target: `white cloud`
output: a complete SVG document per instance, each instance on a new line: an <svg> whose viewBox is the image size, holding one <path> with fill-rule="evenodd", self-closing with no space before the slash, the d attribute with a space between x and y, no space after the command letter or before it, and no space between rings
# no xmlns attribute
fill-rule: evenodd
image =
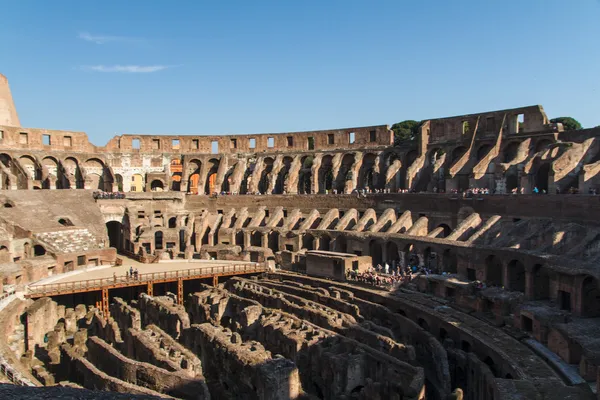
<svg viewBox="0 0 600 400"><path fill-rule="evenodd" d="M171 67L170 66L162 65L152 65L148 66L136 65L114 65L110 66L102 65L96 65L90 66L83 67L84 69L97 72L112 72L135 73L149 73L161 71Z"/></svg>
<svg viewBox="0 0 600 400"><path fill-rule="evenodd" d="M144 40L137 38L117 36L101 35L95 35L85 32L81 32L78 36L80 39L98 44L103 44L111 42L130 43L138 43Z"/></svg>

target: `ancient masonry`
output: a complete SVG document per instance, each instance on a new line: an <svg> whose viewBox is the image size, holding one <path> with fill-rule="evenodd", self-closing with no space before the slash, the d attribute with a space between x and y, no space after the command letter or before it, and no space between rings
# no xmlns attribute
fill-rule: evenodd
<svg viewBox="0 0 600 400"><path fill-rule="evenodd" d="M310 132L224 136L116 136L104 148L91 145L85 133L21 128L5 76L0 79L0 397L243 399L454 399L529 400L600 399L600 230L600 200L587 192L600 188L600 129L564 131L562 125L550 123L541 105L423 121L417 140L393 147L393 134L386 125ZM401 268L412 266L432 271L392 290L347 279L348 273L382 263ZM133 259L140 264L141 278L87 279L87 275ZM168 273L171 265L207 266L207 274ZM491 189L495 194L464 196L458 193L471 187ZM357 194L355 189L377 190L372 194ZM97 197L97 191L125 193ZM583 194L563 194L573 187ZM69 278L70 284L51 283Z"/></svg>

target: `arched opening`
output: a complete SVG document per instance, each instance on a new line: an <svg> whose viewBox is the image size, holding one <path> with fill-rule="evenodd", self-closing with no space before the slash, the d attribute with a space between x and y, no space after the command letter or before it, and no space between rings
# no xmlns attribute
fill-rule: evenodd
<svg viewBox="0 0 600 400"><path fill-rule="evenodd" d="M452 155L451 159L452 163L454 163L458 161L466 152L467 150L467 148L463 146L459 146L452 151Z"/></svg>
<svg viewBox="0 0 600 400"><path fill-rule="evenodd" d="M109 239L109 246L118 249L116 250L121 250L122 246L122 226L121 222L117 221L110 221L106 223L107 232Z"/></svg>
<svg viewBox="0 0 600 400"><path fill-rule="evenodd" d="M382 263L382 246L375 240L371 240L369 243L369 255L371 256L373 265L377 265Z"/></svg>
<svg viewBox="0 0 600 400"><path fill-rule="evenodd" d="M193 194L198 194L199 190L198 186L199 182L201 167L202 165L200 161L196 159L194 159L187 164L188 178L187 192Z"/></svg>
<svg viewBox="0 0 600 400"><path fill-rule="evenodd" d="M162 250L163 248L163 232L161 231L156 231L154 235L155 247L156 250Z"/></svg>
<svg viewBox="0 0 600 400"><path fill-rule="evenodd" d="M332 161L334 156L329 155L325 155L321 161L321 165L319 169L319 193L326 193L332 191L333 187L333 165Z"/></svg>
<svg viewBox="0 0 600 400"><path fill-rule="evenodd" d="M502 263L500 259L494 255L490 255L485 259L486 277L486 284L489 286L502 286L502 278L503 272Z"/></svg>
<svg viewBox="0 0 600 400"><path fill-rule="evenodd" d="M457 272L457 256L455 251L451 249L446 249L443 253L443 272L451 273L452 274L456 274Z"/></svg>
<svg viewBox="0 0 600 400"><path fill-rule="evenodd" d="M488 355L484 361L484 363L488 366L490 370L493 374L495 376L497 376L497 369L495 364L493 360Z"/></svg>
<svg viewBox="0 0 600 400"><path fill-rule="evenodd" d="M329 251L330 250L330 246L331 238L328 236L321 236L319 240L319 250L325 251Z"/></svg>
<svg viewBox="0 0 600 400"><path fill-rule="evenodd" d="M42 246L38 244L39 245L35 245L33 249L34 249L34 256L42 256L46 254L46 249Z"/></svg>
<svg viewBox="0 0 600 400"><path fill-rule="evenodd" d="M504 148L503 153L503 162L506 163L511 163L517 157L520 144L519 142L511 142Z"/></svg>
<svg viewBox="0 0 600 400"><path fill-rule="evenodd" d="M595 317L600 316L600 289L598 284L598 280L590 276L583 279L581 292L582 316L589 317Z"/></svg>
<svg viewBox="0 0 600 400"><path fill-rule="evenodd" d="M58 223L64 226L74 226L70 219L66 218L60 218L58 221Z"/></svg>
<svg viewBox="0 0 600 400"><path fill-rule="evenodd" d="M235 170L235 168L233 167L229 169L225 175L222 185L222 191L226 193L230 193L231 191L232 177Z"/></svg>
<svg viewBox="0 0 600 400"><path fill-rule="evenodd" d="M540 264L536 264L534 267L534 299L539 300L549 299L550 289L550 281L548 273L546 269Z"/></svg>
<svg viewBox="0 0 600 400"><path fill-rule="evenodd" d="M116 174L115 177L117 186L117 190L120 192L124 191L123 190L123 176L119 174Z"/></svg>
<svg viewBox="0 0 600 400"><path fill-rule="evenodd" d="M10 256L10 254L8 248L5 246L0 246L0 263L8 263L11 261Z"/></svg>
<svg viewBox="0 0 600 400"><path fill-rule="evenodd" d="M538 189L541 194L543 191L548 192L548 185L551 163L544 163L539 167L537 172L535 176L535 185Z"/></svg>
<svg viewBox="0 0 600 400"><path fill-rule="evenodd" d="M251 246L260 247L262 247L262 232L258 231L254 231L256 232L252 232L251 237Z"/></svg>
<svg viewBox="0 0 600 400"><path fill-rule="evenodd" d="M347 242L344 236L340 235L338 236L337 236L334 243L334 247L336 252L345 253L347 253Z"/></svg>
<svg viewBox="0 0 600 400"><path fill-rule="evenodd" d="M153 180L151 183L151 191L163 191L164 189L164 185L162 181L158 180Z"/></svg>
<svg viewBox="0 0 600 400"><path fill-rule="evenodd" d="M424 330L428 332L429 330L429 325L426 320L422 319L424 318L419 318L418 321L417 320L419 326Z"/></svg>
<svg viewBox="0 0 600 400"><path fill-rule="evenodd" d="M352 152L351 154L346 154L343 156L341 164L336 181L336 186L338 193L345 193L345 189L347 184L347 181L351 181L353 179L352 172L352 167L355 162L355 156Z"/></svg>
<svg viewBox="0 0 600 400"><path fill-rule="evenodd" d="M364 188L375 189L374 174L374 167L377 156L371 153L367 153L363 158L361 166L359 172L357 186L359 188Z"/></svg>
<svg viewBox="0 0 600 400"><path fill-rule="evenodd" d="M210 159L209 162L209 170L207 174L204 191L209 195L220 192L220 188L216 186L217 175L219 167L220 162L216 159Z"/></svg>
<svg viewBox="0 0 600 400"><path fill-rule="evenodd" d="M240 230L236 233L235 238L235 244L239 246L243 249L244 247L244 235L243 231Z"/></svg>
<svg viewBox="0 0 600 400"><path fill-rule="evenodd" d="M255 167L255 163L250 163L246 169L241 183L240 186L240 194L247 194L248 192L249 182L251 181L253 172Z"/></svg>
<svg viewBox="0 0 600 400"><path fill-rule="evenodd" d="M314 237L310 234L306 234L303 236L302 243L302 247L307 250L314 250Z"/></svg>
<svg viewBox="0 0 600 400"><path fill-rule="evenodd" d="M177 218L175 217L171 217L168 221L168 227L171 228L176 228L177 226Z"/></svg>
<svg viewBox="0 0 600 400"><path fill-rule="evenodd" d="M388 262L399 264L399 254L398 247L396 243L391 241L386 243L386 257Z"/></svg>
<svg viewBox="0 0 600 400"><path fill-rule="evenodd" d="M289 175L289 171L294 160L290 157L283 157L283 164L277 176L274 192L276 194L282 194L287 192L286 183Z"/></svg>
<svg viewBox="0 0 600 400"><path fill-rule="evenodd" d="M525 268L522 262L515 260L511 260L508 265L508 273L509 289L513 291L525 292Z"/></svg>
<svg viewBox="0 0 600 400"><path fill-rule="evenodd" d="M276 231L270 231L268 235L268 246L274 253L279 251L279 233Z"/></svg>
<svg viewBox="0 0 600 400"><path fill-rule="evenodd" d="M506 177L506 193L511 193L514 189L518 189L519 187L517 172L515 170L515 172L507 174Z"/></svg>
<svg viewBox="0 0 600 400"><path fill-rule="evenodd" d="M269 175L273 169L274 160L270 157L266 157L263 162L264 163L262 172L259 180L258 187L259 193L263 194L267 193L269 184Z"/></svg>
<svg viewBox="0 0 600 400"><path fill-rule="evenodd" d="M440 228L444 229L443 230L441 234L436 237L440 238L446 238L451 233L452 229L446 224L441 224L437 227Z"/></svg>
<svg viewBox="0 0 600 400"><path fill-rule="evenodd" d="M182 172L183 172L181 161L178 159L173 159L170 164L171 178L171 191L180 191L181 187Z"/></svg>
<svg viewBox="0 0 600 400"><path fill-rule="evenodd" d="M312 190L311 189L312 173L310 169L302 169L299 175L298 182L298 193L301 194L311 194Z"/></svg>
<svg viewBox="0 0 600 400"><path fill-rule="evenodd" d="M477 153L477 161L481 161L490 151L492 148L492 146L488 144L484 144L478 148Z"/></svg>

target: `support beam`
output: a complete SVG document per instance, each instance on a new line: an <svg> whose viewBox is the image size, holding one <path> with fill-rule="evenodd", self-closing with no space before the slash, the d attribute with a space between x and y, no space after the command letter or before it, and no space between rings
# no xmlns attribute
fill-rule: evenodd
<svg viewBox="0 0 600 400"><path fill-rule="evenodd" d="M151 281L147 283L147 289L146 291L148 296L153 296L153 281L152 283Z"/></svg>
<svg viewBox="0 0 600 400"><path fill-rule="evenodd" d="M214 275L216 276L213 276L213 287L217 287L218 285L218 276Z"/></svg>

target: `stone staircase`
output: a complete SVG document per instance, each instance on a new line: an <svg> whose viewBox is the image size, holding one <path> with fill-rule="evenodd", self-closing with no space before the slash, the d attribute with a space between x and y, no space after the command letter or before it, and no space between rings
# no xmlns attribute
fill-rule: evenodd
<svg viewBox="0 0 600 400"><path fill-rule="evenodd" d="M65 253L83 252L91 250L104 248L104 243L85 228L79 228L77 229L73 229L40 233L34 234L34 238L49 251L55 253Z"/></svg>

